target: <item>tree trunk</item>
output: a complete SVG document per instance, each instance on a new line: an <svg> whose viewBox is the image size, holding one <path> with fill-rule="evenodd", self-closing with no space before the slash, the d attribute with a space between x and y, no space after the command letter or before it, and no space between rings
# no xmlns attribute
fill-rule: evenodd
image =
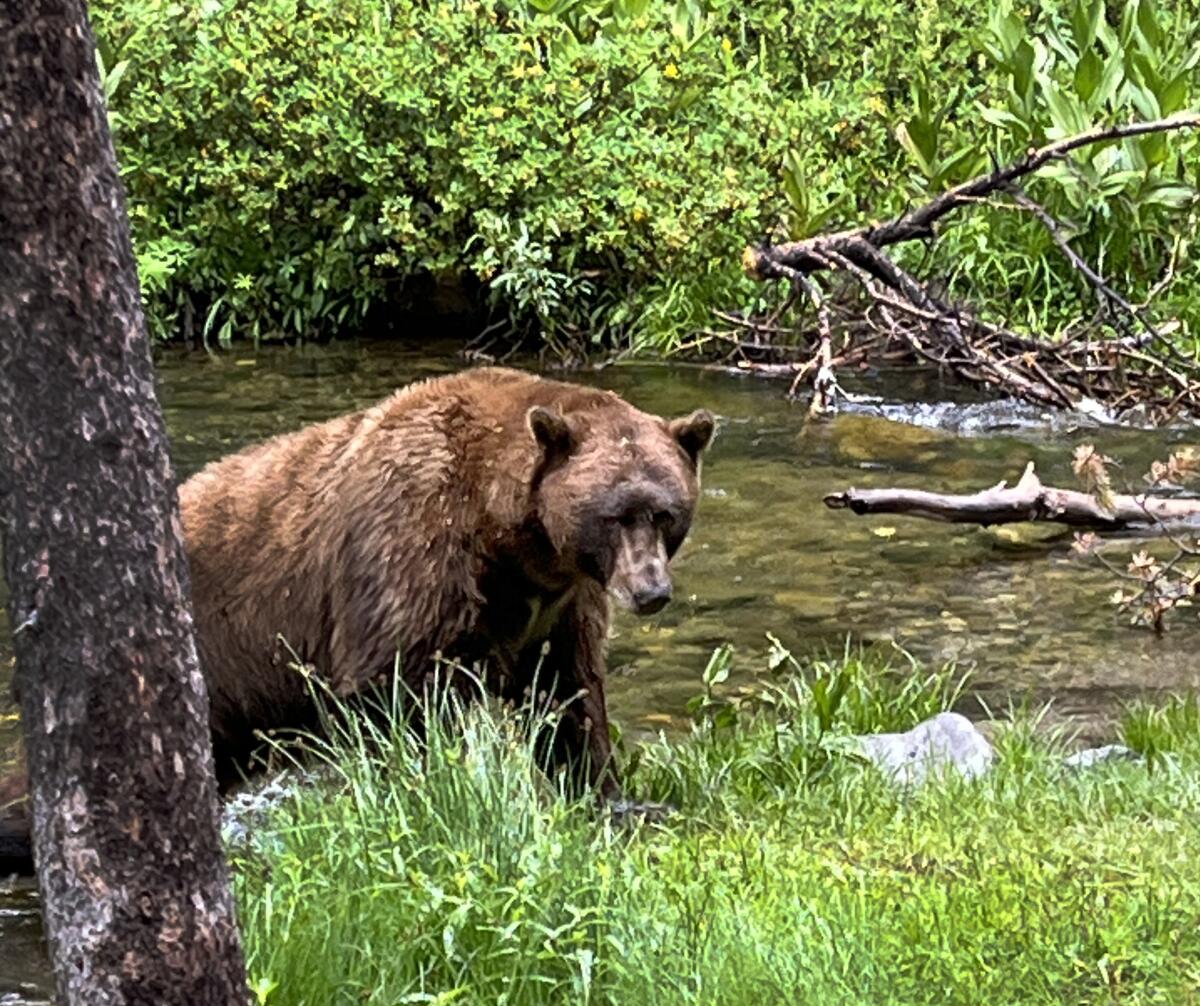
<svg viewBox="0 0 1200 1006"><path fill-rule="evenodd" d="M31 780L35 859L61 1003L231 1004L248 1002L243 962L219 833L205 690L194 645L177 500L153 373L121 189L83 0L3 0L0 4L0 517L17 661L16 677Z"/></svg>

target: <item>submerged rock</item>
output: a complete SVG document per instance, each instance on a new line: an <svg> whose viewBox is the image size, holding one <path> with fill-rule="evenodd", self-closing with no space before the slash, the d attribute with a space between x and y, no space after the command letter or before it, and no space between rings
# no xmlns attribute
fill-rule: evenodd
<svg viewBox="0 0 1200 1006"><path fill-rule="evenodd" d="M865 735L857 737L863 754L886 774L896 781L906 785L920 785L931 776L940 777L951 771L969 780L986 774L994 759L994 751L985 737L964 715L944 711L906 732Z"/></svg>
<svg viewBox="0 0 1200 1006"><path fill-rule="evenodd" d="M1075 770L1090 768L1099 765L1122 761L1129 761L1140 762L1145 760L1139 752L1120 744L1109 744L1098 747L1082 750L1064 758L1063 763L1064 767Z"/></svg>

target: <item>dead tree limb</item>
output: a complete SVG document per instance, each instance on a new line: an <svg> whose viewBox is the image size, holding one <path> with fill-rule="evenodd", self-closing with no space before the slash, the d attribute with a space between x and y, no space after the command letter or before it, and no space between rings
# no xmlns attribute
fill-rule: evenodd
<svg viewBox="0 0 1200 1006"><path fill-rule="evenodd" d="M808 274L828 268L830 252L839 253L869 270L879 260L866 249L877 250L898 243L935 237L935 223L956 209L1003 190L1017 180L1037 171L1048 163L1076 150L1096 143L1155 133L1200 127L1200 115L1186 114L1162 119L1094 129L1029 151L1023 159L963 183L943 193L928 203L882 225L857 228L767 247L748 247L743 254L743 264L748 274L757 279L777 278L782 265Z"/></svg>
<svg viewBox="0 0 1200 1006"><path fill-rule="evenodd" d="M1184 362L1162 337L1172 326L1154 327L1141 308L1117 291L1071 247L1056 220L1021 191L1016 183L1048 164L1088 145L1156 133L1200 128L1200 115L1186 114L1163 119L1094 129L1029 151L1023 158L963 183L887 223L849 229L782 244L747 247L742 255L746 273L759 280L784 279L813 296L815 272L837 272L849 276L869 301L864 317L883 339L906 345L914 357L948 368L968 380L1037 403L1067 407L1096 402L1113 414L1143 403L1153 419L1168 419L1181 411L1200 412L1200 380L1189 360ZM999 194L1029 213L1034 211L1070 264L1119 314L1126 330L1134 323L1145 331L1114 339L1073 338L1053 343L981 319L967 307L947 303L886 254L890 245L935 237L937 223L956 209L977 204ZM827 333L823 330L809 362L795 364L793 385L814 374L826 388L836 388ZM1155 342L1163 353L1141 353Z"/></svg>
<svg viewBox="0 0 1200 1006"><path fill-rule="evenodd" d="M1030 461L1016 486L1009 487L1006 482L972 494L948 494L900 488L862 490L853 488L826 496L823 501L830 509L848 509L857 514L898 514L945 522L978 524L985 526L1030 521L1049 522L1100 531L1112 531L1200 525L1200 499L1176 499L1114 493L1107 508L1089 493L1042 485Z"/></svg>

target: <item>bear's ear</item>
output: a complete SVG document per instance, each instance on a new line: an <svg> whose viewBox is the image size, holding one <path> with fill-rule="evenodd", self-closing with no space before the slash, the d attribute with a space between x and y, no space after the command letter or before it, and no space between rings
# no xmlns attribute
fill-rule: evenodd
<svg viewBox="0 0 1200 1006"><path fill-rule="evenodd" d="M687 416L672 420L668 426L669 431L692 461L696 464L700 454L708 445L713 435L715 424L713 415L705 409L699 409Z"/></svg>
<svg viewBox="0 0 1200 1006"><path fill-rule="evenodd" d="M543 451L545 462L553 462L566 457L573 448L573 435L567 422L562 415L542 406L534 406L527 412L527 423L534 438Z"/></svg>

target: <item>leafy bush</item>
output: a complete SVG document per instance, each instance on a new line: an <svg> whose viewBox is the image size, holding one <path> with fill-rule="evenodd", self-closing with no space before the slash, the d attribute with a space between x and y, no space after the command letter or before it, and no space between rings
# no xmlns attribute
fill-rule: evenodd
<svg viewBox="0 0 1200 1006"><path fill-rule="evenodd" d="M1006 7L984 28L967 0L838 0L834 3L698 0L656 5L646 0L196 0L98 0L92 5L151 323L157 334L202 333L209 339L326 334L370 324L422 295L427 279L478 281L513 334L535 331L561 350L600 340L671 349L709 323L712 307L757 311L777 294L742 278L737 266L742 245L762 237L801 237L822 227L895 212L920 189L935 189L982 162L985 150L1007 151L1081 116L1123 114L1129 103L1145 114L1189 100L1197 27L1180 13L1151 23L1149 0L1128 0L1118 27L1100 26L1082 48L1056 3L1035 3L1026 23ZM1074 223L1110 262L1147 280L1159 272L1162 233L1195 231L1178 213L1179 192L1164 180L1173 161L1153 139L1136 147L1152 162L1151 183L1123 176L1121 198L1136 192L1137 218L1106 204L1109 183L1057 179ZM1019 295L1036 299L1047 278L1068 276L1036 225L1020 228L1011 250L990 231L1017 225L990 216L946 241L947 263L977 269L985 288L1016 278ZM1114 78L1085 69L1124 53L1119 102L1102 99ZM979 137L979 101L992 109L987 143ZM1005 105L1009 91L1033 105L1013 112ZM1071 60L1090 45L1091 58L1074 74Z"/></svg>
<svg viewBox="0 0 1200 1006"><path fill-rule="evenodd" d="M1200 95L1196 70L1200 59L1200 28L1182 3L1163 13L1154 0L1130 0L1114 6L1099 0L1078 0L1021 10L1008 0L993 4L977 42L990 84L970 114L951 115L952 108L936 105L929 82L916 84L917 112L899 127L898 135L917 170L911 190L920 198L989 168L989 156L1006 163L1019 159L1027 149L1108 124L1163 118L1189 109ZM1160 133L1086 147L1042 170L1029 185L1030 193L1059 223L1075 250L1136 303L1171 269L1184 274L1173 301L1185 325L1192 312L1186 308L1200 294L1191 253L1197 227L1200 130L1171 134ZM960 225L946 228L933 265L992 307L1038 330L1092 315L1096 292L1067 261L1040 220L1010 203L999 201Z"/></svg>
<svg viewBox="0 0 1200 1006"><path fill-rule="evenodd" d="M614 328L684 330L704 314L702 304L737 296L743 282L731 267L744 236L757 231L773 178L779 134L770 80L735 54L710 17L696 11L628 0L601 18L581 13L562 18L498 1L431 4L330 0L209 0L195 5L156 0L97 3L95 15L106 65L123 69L113 89L114 117L151 316L159 333L190 324L217 337L325 332L363 318L373 306L400 301L411 278L469 270L487 282L518 324L536 323L551 338Z"/></svg>

